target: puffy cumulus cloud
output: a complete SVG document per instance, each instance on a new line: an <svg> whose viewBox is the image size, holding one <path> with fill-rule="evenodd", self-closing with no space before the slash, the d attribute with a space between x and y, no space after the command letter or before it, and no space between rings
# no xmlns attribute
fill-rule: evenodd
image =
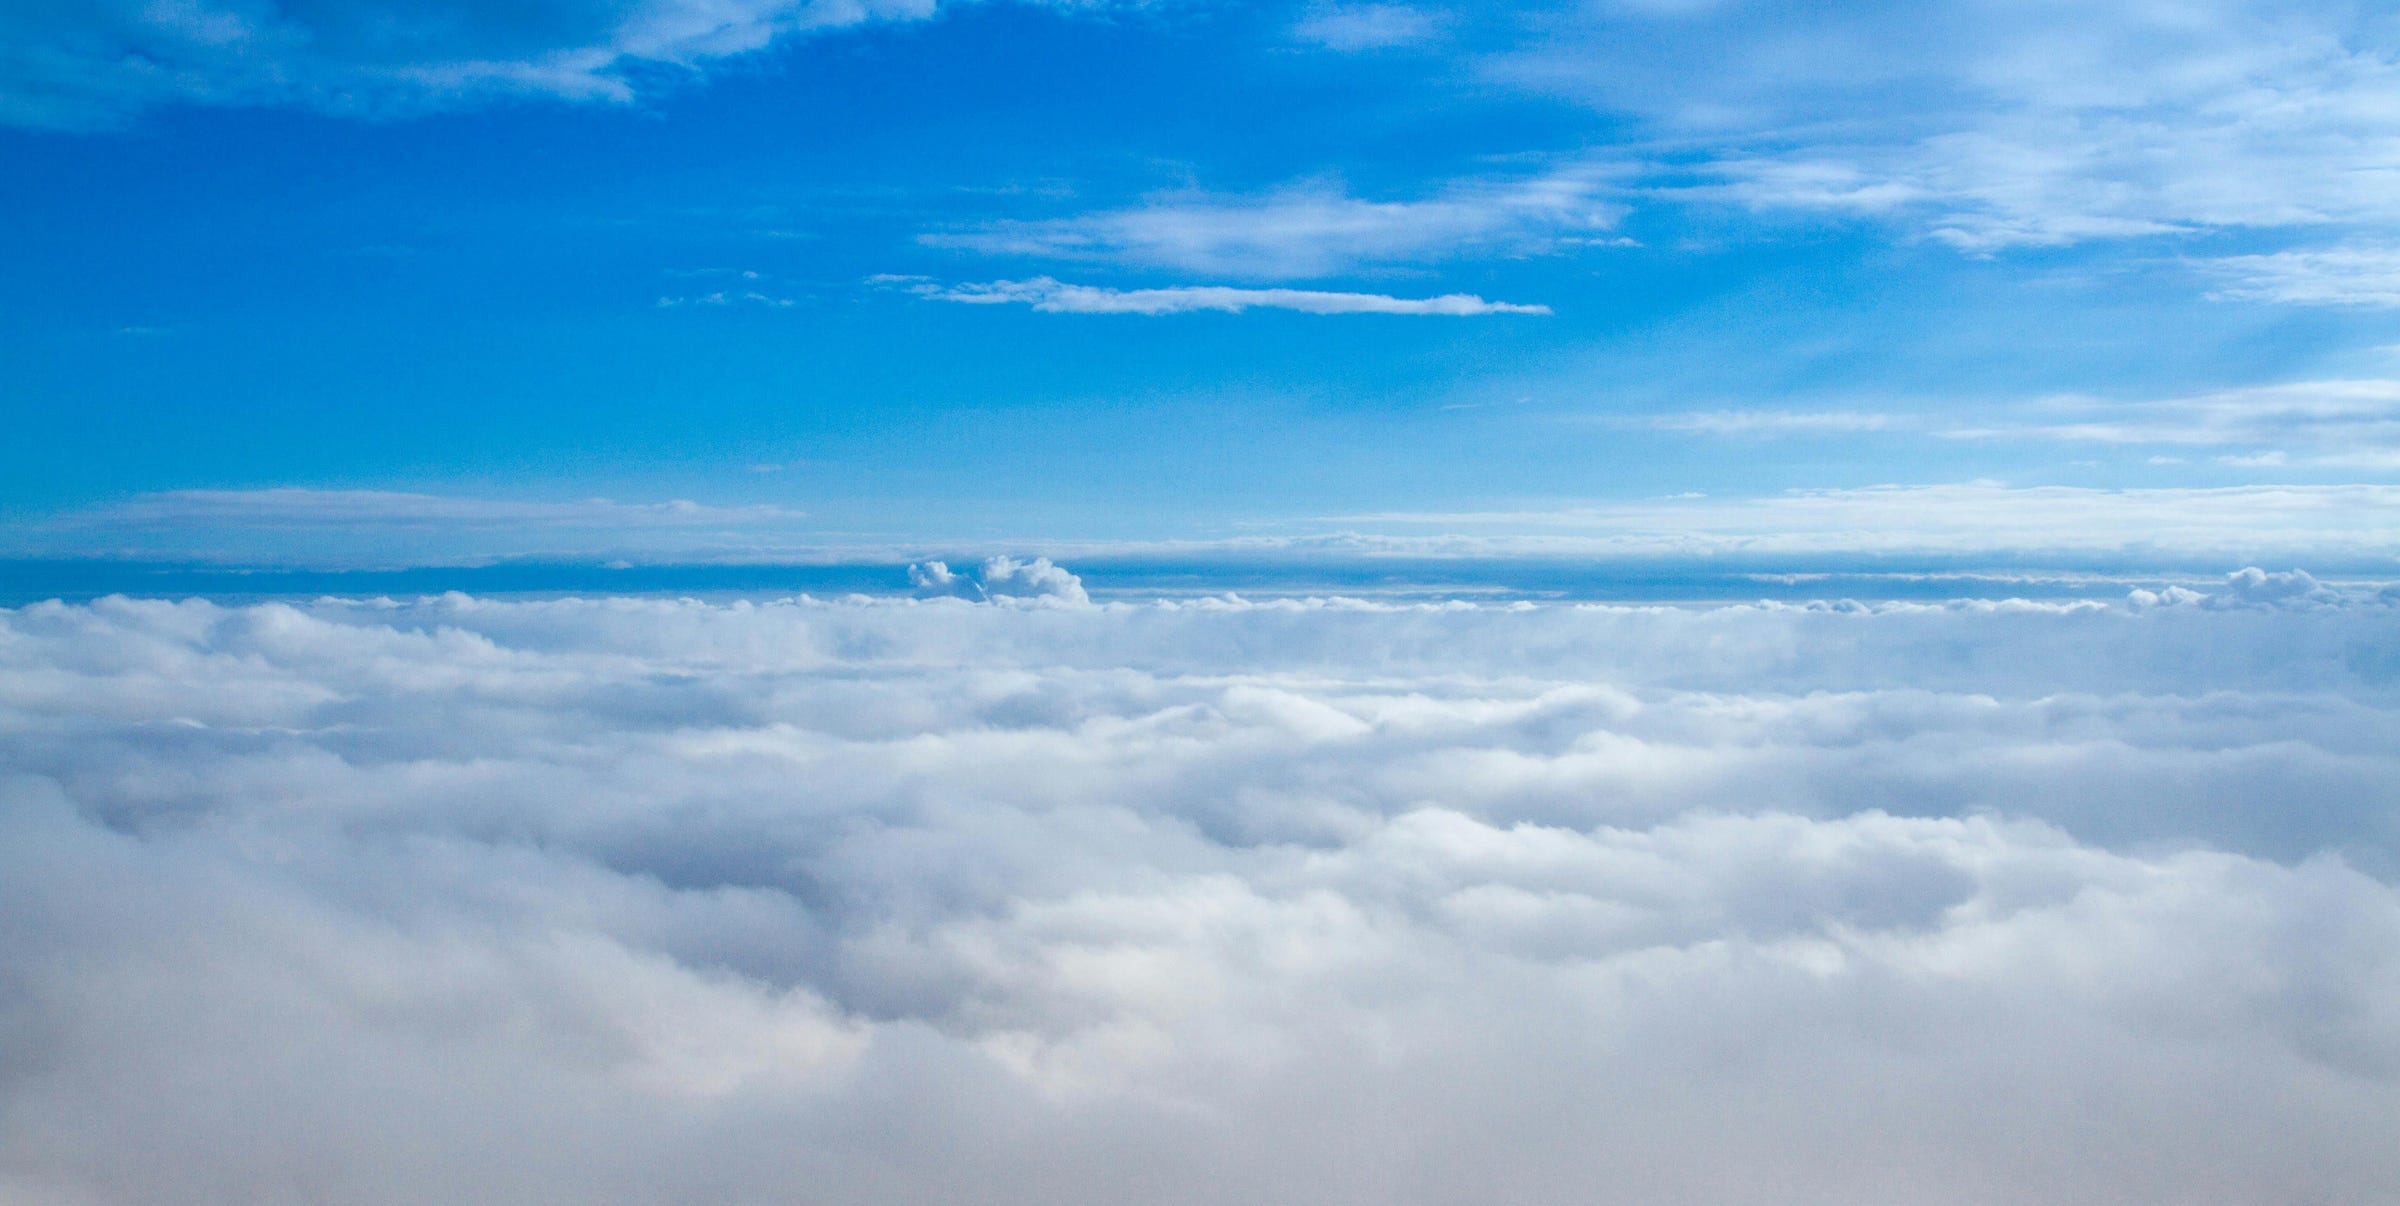
<svg viewBox="0 0 2400 1206"><path fill-rule="evenodd" d="M375 111L449 104L503 95L538 95L570 100L630 100L643 70L689 68L761 48L790 33L931 15L936 0L575 0L535 5L352 0L297 5L233 0L33 0L0 8L0 122L63 127L108 126L160 103L298 103L326 109Z"/></svg>
<svg viewBox="0 0 2400 1206"><path fill-rule="evenodd" d="M2303 570L2269 571L2253 566L2230 573L2218 590L2206 592L2183 586L2170 586L2158 591L2138 588L2129 593L2129 602L2140 607L2191 605L2213 608L2338 608L2352 601L2342 593ZM2400 594L2387 589L2375 597L2385 601Z"/></svg>
<svg viewBox="0 0 2400 1206"><path fill-rule="evenodd" d="M1084 605L1090 602L1079 576L1041 556L1022 561L1004 555L985 559L973 575L954 573L944 561L935 560L908 566L907 577L915 595L920 598L959 598L977 601L1036 600L1055 604Z"/></svg>
<svg viewBox="0 0 2400 1206"><path fill-rule="evenodd" d="M2391 885L2400 749L2400 644L2390 602L2226 609L2013 603L1662 608L1199 602L1004 609L912 601L486 600L454 597L238 607L113 599L0 613L0 1197L23 1203L523 1201L1394 1202L2375 1200L2400 1178L2400 896Z"/></svg>

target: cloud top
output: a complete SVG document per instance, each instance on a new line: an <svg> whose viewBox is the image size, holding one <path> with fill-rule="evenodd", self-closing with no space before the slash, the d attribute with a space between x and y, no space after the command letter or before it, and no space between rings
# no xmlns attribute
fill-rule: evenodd
<svg viewBox="0 0 2400 1206"><path fill-rule="evenodd" d="M2267 606L1491 607L1315 601L998 608L871 602L425 599L245 606L117 600L0 613L0 1021L24 1057L0 1061L0 1188L19 1201L273 1200L301 1176L312 1199L348 1205L495 1194L523 1202L840 1201L1585 1202L1594 1183L1649 1197L1819 1202L2371 1198L2400 1173L2385 1136L2400 1094L2400 896L2389 884L2400 729L2389 602L2286 605L2300 580L2258 572L2227 586L2274 596ZM1038 562L984 568L984 582L1044 581Z"/></svg>
<svg viewBox="0 0 2400 1206"><path fill-rule="evenodd" d="M984 559L975 574L954 573L944 561L936 560L907 566L907 576L911 589L918 598L959 598L975 601L1039 600L1068 605L1086 605L1090 600L1079 577L1043 556L1021 561L1004 555Z"/></svg>

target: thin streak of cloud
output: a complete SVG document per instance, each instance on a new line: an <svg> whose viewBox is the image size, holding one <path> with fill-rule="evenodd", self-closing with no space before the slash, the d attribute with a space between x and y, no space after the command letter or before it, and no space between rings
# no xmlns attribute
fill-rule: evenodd
<svg viewBox="0 0 2400 1206"><path fill-rule="evenodd" d="M1219 286L1182 286L1123 290L1064 283L1046 276L1029 279L945 285L920 281L905 285L907 291L926 299L974 305L1025 305L1045 313L1159 315L1205 312L1239 313L1250 309L1272 309L1319 315L1366 314L1428 316L1551 315L1547 305L1496 302L1465 293L1410 299L1375 293Z"/></svg>
<svg viewBox="0 0 2400 1206"><path fill-rule="evenodd" d="M1380 512L1327 516L1308 522L1358 529L1351 539L1397 552L1464 556L1518 553L1723 554L1934 553L1938 554L2105 553L2114 556L2231 554L2266 555L2283 548L2351 557L2384 554L2400 543L2400 486L2376 484L2113 489L2064 486L2020 486L1980 482L1796 490L1741 498L1667 498L1486 511Z"/></svg>
<svg viewBox="0 0 2400 1206"><path fill-rule="evenodd" d="M1610 243L1627 206L1615 194L1622 166L1572 165L1530 178L1456 180L1425 196L1394 201L1355 197L1336 184L1315 181L1259 195L1165 195L1137 206L1040 221L1005 221L920 236L924 244L991 255L1120 264L1267 279L1322 277L1380 264L1410 264L1477 254L1535 254L1598 242Z"/></svg>
<svg viewBox="0 0 2400 1206"><path fill-rule="evenodd" d="M1916 425L1912 416L1858 411L1719 410L1668 414L1627 421L1633 425L1659 430L1720 435L1793 435L1877 432L1906 429Z"/></svg>
<svg viewBox="0 0 2400 1206"><path fill-rule="evenodd" d="M2400 307L2400 247L2350 245L2325 248L2228 257L2198 261L2197 268L2227 282L2207 295L2215 300L2379 308Z"/></svg>
<svg viewBox="0 0 2400 1206"><path fill-rule="evenodd" d="M717 291L700 295L661 295L654 304L659 308L756 306L772 309L791 308L797 304L796 299L763 293L755 290Z"/></svg>

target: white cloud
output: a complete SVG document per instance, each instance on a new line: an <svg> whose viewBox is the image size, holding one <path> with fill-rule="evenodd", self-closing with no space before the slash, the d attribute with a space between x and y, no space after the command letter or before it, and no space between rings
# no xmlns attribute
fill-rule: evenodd
<svg viewBox="0 0 2400 1206"><path fill-rule="evenodd" d="M0 122L70 128L114 125L154 105L176 102L228 104L293 103L340 111L382 111L453 104L494 96L538 95L570 100L628 100L639 72L663 66L689 68L762 48L780 36L865 22L929 17L934 0L632 0L628 3L565 2L527 8L357 0L315 5L271 5L229 0L37 0L0 9Z"/></svg>
<svg viewBox="0 0 2400 1206"><path fill-rule="evenodd" d="M1331 183L1308 183L1261 195L1172 194L1156 197L1140 206L1046 221L1010 221L922 236L924 243L997 255L1112 263L1255 278L1319 278L1373 265L1423 262L1475 254L1531 254L1587 242L1613 228L1625 210L1612 196L1620 169L1578 167L1530 178L1457 181L1427 197L1405 200L1364 200Z"/></svg>
<svg viewBox="0 0 2400 1206"><path fill-rule="evenodd" d="M1443 14L1401 4L1383 3L1319 3L1307 8L1293 27L1294 37L1338 51L1351 52L1378 50L1422 43L1438 35L1446 22Z"/></svg>
<svg viewBox="0 0 2400 1206"><path fill-rule="evenodd" d="M717 507L684 500L629 505L606 499L555 501L492 499L389 491L278 488L259 490L182 490L143 495L107 508L102 514L128 522L181 521L288 526L335 525L365 522L470 524L481 526L517 526L531 524L591 524L687 526L726 523L785 521L802 517L802 513L768 505Z"/></svg>
<svg viewBox="0 0 2400 1206"><path fill-rule="evenodd" d="M2374 378L2280 383L2182 397L2131 402L2080 396L2056 397L2018 408L2003 422L1951 428L1937 434L1960 439L2035 438L2118 444L2156 444L2197 446L2282 445L2249 455L2252 464L2279 464L2288 458L2286 448L2314 449L2323 459L2400 451L2400 381Z"/></svg>
<svg viewBox="0 0 2400 1206"><path fill-rule="evenodd" d="M1914 425L1906 416L1860 411L1719 410L1665 414L1631 421L1640 426L1661 430L1720 435L1802 435L1853 433L1902 429Z"/></svg>
<svg viewBox="0 0 2400 1206"><path fill-rule="evenodd" d="M373 490L320 490L289 487L257 490L188 490L154 493L20 525L0 549L16 555L90 555L316 565L452 564L521 556L611 556L675 550L686 556L756 547L767 538L798 539L808 530L806 513L774 505L716 506L685 500L630 504L606 499L556 500L498 499Z"/></svg>
<svg viewBox="0 0 2400 1206"><path fill-rule="evenodd" d="M913 591L918 598L959 598L978 601L1034 600L1078 606L1090 603L1080 578L1042 556L1024 561L1000 555L984 559L973 577L953 572L944 561L936 560L907 566L907 577Z"/></svg>
<svg viewBox="0 0 2400 1206"><path fill-rule="evenodd" d="M1280 309L1312 314L1371 314L1437 316L1552 313L1548 306L1495 302L1464 293L1421 298L1404 298L1372 293L1211 286L1117 289L1063 283L1046 275L1028 280L946 285L917 283L909 291L929 299L971 304L1022 304L1050 313L1163 315L1207 311L1237 313L1251 309Z"/></svg>
<svg viewBox="0 0 2400 1206"><path fill-rule="evenodd" d="M1682 497L1515 510L1369 513L1324 518L1313 522L1350 526L1358 547L1431 556L1779 553L2101 553L2138 562L2147 557L2316 555L2384 559L2400 534L2400 488L2376 484L2113 489L1968 483L1797 490L1752 497Z"/></svg>
<svg viewBox="0 0 2400 1206"><path fill-rule="evenodd" d="M2389 603L2292 605L2296 580L2257 573L2267 606L1383 607L1340 601L993 608L914 603L431 600L240 607L117 600L0 613L0 1029L0 1191L23 1202L331 1201L749 1201L1586 1202L1595 1183L1644 1199L1915 1202L2371 1200L2400 1174L2387 1134L2400 1097L2400 894L2390 886L2400 731Z"/></svg>
<svg viewBox="0 0 2400 1206"><path fill-rule="evenodd" d="M2246 300L2293 304L2387 307L2400 306L2400 247L2350 245L2337 247L2217 258L2198 262L2201 269L2228 282L2208 295L2219 300Z"/></svg>
<svg viewBox="0 0 2400 1206"><path fill-rule="evenodd" d="M793 298L767 294L755 290L727 291L720 290L700 295L661 295L655 303L659 308L676 308L686 306L724 307L742 305L753 305L771 308L789 308L797 304Z"/></svg>
<svg viewBox="0 0 2400 1206"><path fill-rule="evenodd" d="M1954 440L2050 440L2120 445L2255 446L2262 451L2237 455L2253 466L2289 463L2297 449L2310 464L2379 467L2400 456L2400 382L2385 377L2287 382L2160 399L2128 400L2085 395L2061 395L1982 408L1986 413L1938 424L1923 414L1861 411L1736 410L1679 412L1620 421L1645 428L1716 435L1804 435L1864 432L1919 432ZM2179 463L2174 457L2154 457L2152 463ZM1975 408L1952 405L1951 414Z"/></svg>
<svg viewBox="0 0 2400 1206"><path fill-rule="evenodd" d="M1591 6L1538 23L1535 40L1492 58L1486 69L1498 80L1577 95L1644 119L1698 183L1667 186L1667 195L1725 199L1762 208L1841 211L1896 221L1973 251L2219 229L2383 226L2399 219L2400 36L2366 9L2339 3L2210 0L2171 6L2114 2L2076 5L1880 4L1803 11L1740 2L1657 13L1638 6Z"/></svg>
<svg viewBox="0 0 2400 1206"><path fill-rule="evenodd" d="M1975 482L1560 503L1487 510L1369 512L1257 521L1248 535L1174 540L1125 540L1029 535L1009 543L1044 557L1200 557L1272 567L1398 557L1544 559L1757 555L1841 558L1899 554L1992 560L2024 556L2102 559L2123 572L2218 559L2326 559L2348 565L2386 562L2400 533L2400 487L2375 484L2112 489ZM0 550L19 557L96 557L334 569L476 564L507 560L619 561L636 564L906 564L937 552L924 543L825 533L803 512L767 505L724 507L694 503L532 502L379 492L285 490L172 492L15 525Z"/></svg>

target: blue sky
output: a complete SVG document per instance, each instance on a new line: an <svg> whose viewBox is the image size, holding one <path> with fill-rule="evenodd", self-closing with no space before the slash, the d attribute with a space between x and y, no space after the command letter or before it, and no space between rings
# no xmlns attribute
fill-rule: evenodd
<svg viewBox="0 0 2400 1206"><path fill-rule="evenodd" d="M0 263L0 500L10 554L377 563L558 554L667 559L1364 540L1538 552L1681 548L2157 551L2386 564L2400 525L2400 21L2365 4L1862 4L1807 12L1729 2L1525 5L551 3L537 6L194 3L32 5L0 18L0 213L14 248Z"/></svg>

